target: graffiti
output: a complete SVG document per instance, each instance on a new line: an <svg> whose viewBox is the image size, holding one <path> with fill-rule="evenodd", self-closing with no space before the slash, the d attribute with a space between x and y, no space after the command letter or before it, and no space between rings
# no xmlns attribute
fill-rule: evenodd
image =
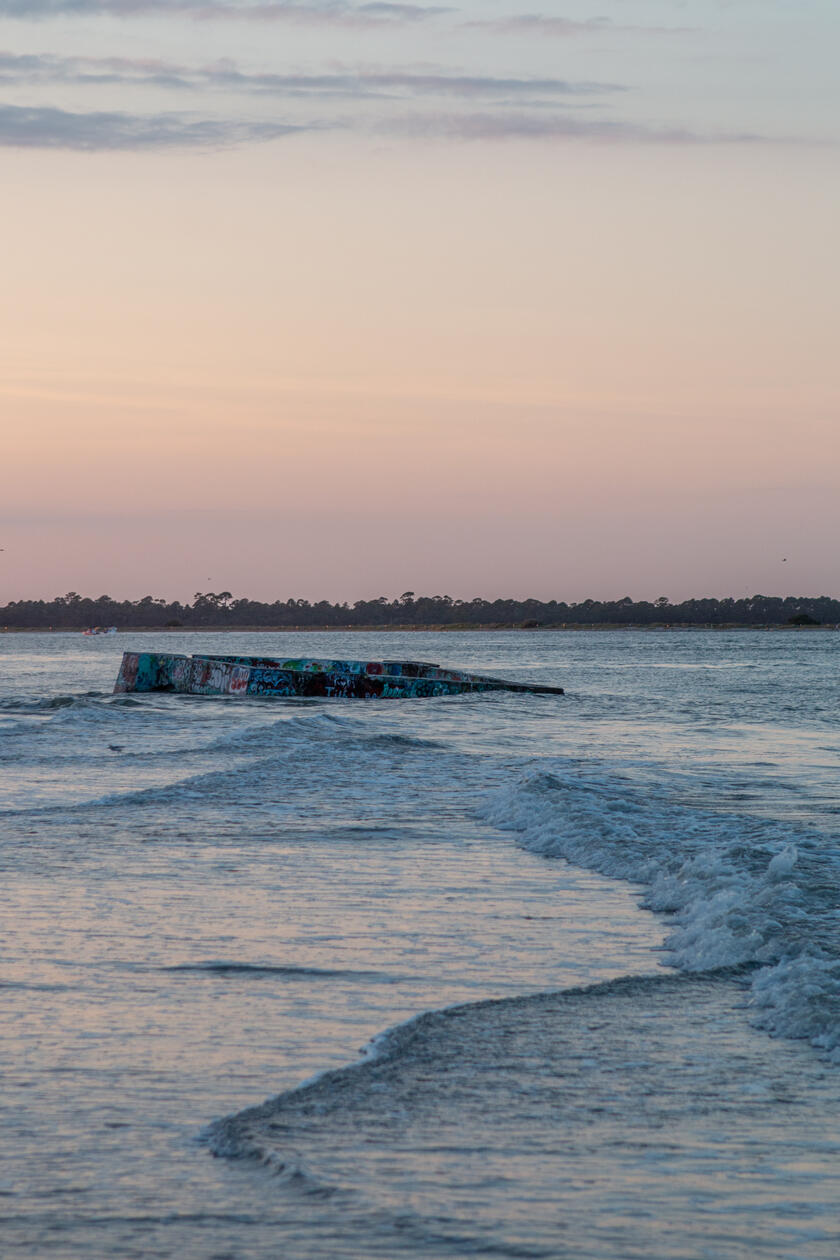
<svg viewBox="0 0 840 1260"><path fill-rule="evenodd" d="M233 695L239 695L247 693L250 671L247 667L237 665L232 668L229 691Z"/></svg>
<svg viewBox="0 0 840 1260"><path fill-rule="evenodd" d="M256 696L358 699L391 698L424 698L494 690L563 694L562 688L511 681L444 668L428 662L373 662L322 660L307 658L276 660L271 658L173 655L126 652L113 691L118 692L166 691L202 695Z"/></svg>
<svg viewBox="0 0 840 1260"><path fill-rule="evenodd" d="M114 689L114 693L128 692L134 690L139 666L139 655L135 653L124 653L122 663Z"/></svg>

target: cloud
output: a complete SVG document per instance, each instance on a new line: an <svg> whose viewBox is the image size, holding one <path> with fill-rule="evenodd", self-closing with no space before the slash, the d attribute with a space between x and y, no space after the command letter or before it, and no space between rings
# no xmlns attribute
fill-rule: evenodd
<svg viewBox="0 0 840 1260"><path fill-rule="evenodd" d="M189 93L246 93L257 98L338 99L379 102L378 116L298 121L244 120L202 117L177 111L146 114L112 111L75 112L50 106L0 105L0 146L59 148L82 150L207 149L275 139L302 131L355 130L357 134L389 135L406 139L442 139L465 142L514 140L659 145L755 144L772 138L749 133L706 133L686 127L638 122L603 115L604 96L627 91L622 85L550 78L449 74L437 70L357 69L336 68L322 73L258 73L243 71L229 58L199 68L156 59L105 58L0 52L0 84L152 85ZM405 113L410 101L417 107Z"/></svg>
<svg viewBox="0 0 840 1260"><path fill-rule="evenodd" d="M382 0L374 0L359 6L357 11L362 14L367 14L376 18L404 20L422 20L430 16L451 12L448 7L436 6L422 6L413 4L393 3L387 3Z"/></svg>
<svg viewBox="0 0 840 1260"><path fill-rule="evenodd" d="M605 17L595 17L588 19L573 19L536 13L511 15L494 19L473 20L461 24L472 29L482 29L493 33L535 35L542 37L572 37L596 33L624 33L629 32L659 35L683 33L689 28L635 25L619 25Z"/></svg>
<svg viewBox="0 0 840 1260"><path fill-rule="evenodd" d="M190 67L179 63L148 59L69 57L46 54L16 54L0 50L0 82L34 84L54 82L86 85L147 85L185 91L219 90L270 96L370 98L439 97L533 101L563 97L593 97L627 90L622 85L546 77L489 76L391 70L345 70L322 73L258 73L243 71L229 58L206 66Z"/></svg>
<svg viewBox="0 0 840 1260"><path fill-rule="evenodd" d="M213 87L270 95L301 95L390 98L409 96L502 99L535 99L577 96L600 96L626 90L622 85L584 81L578 82L558 78L472 75L431 72L421 73L397 70L365 70L315 74L250 73L241 71L229 62L182 73L183 79L198 87Z"/></svg>
<svg viewBox="0 0 840 1260"><path fill-rule="evenodd" d="M136 115L123 112L73 112L51 107L23 107L0 103L0 147L63 149L86 151L152 150L184 148L215 149L253 142L273 140L305 132L322 132L348 126L338 122L297 124L268 121L239 121L201 118L175 113ZM475 113L433 113L406 115L372 124L360 124L358 130L409 139L441 139L464 142L532 140L540 141L689 146L728 144L750 145L771 143L773 138L753 133L704 133L681 127L654 126L608 119L585 119L565 114L541 114L503 111Z"/></svg>
<svg viewBox="0 0 840 1260"><path fill-rule="evenodd" d="M194 118L177 114L135 115L122 112L72 112L52 107L23 107L0 103L0 147L59 149L92 151L145 150L179 148L211 149L260 140L273 140L316 127L270 122L247 122Z"/></svg>
<svg viewBox="0 0 840 1260"><path fill-rule="evenodd" d="M475 141L512 140L527 139L564 142L574 141L619 144L693 145L767 143L767 137L749 133L707 134L680 127L662 127L605 119L584 119L567 115L538 115L515 112L415 115L389 120L380 130L402 137Z"/></svg>
<svg viewBox="0 0 840 1260"><path fill-rule="evenodd" d="M41 20L53 17L89 17L94 16L127 17L147 15L181 17L203 20L240 20L357 27L392 26L422 22L452 11L446 7L372 0L367 3L353 4L345 0L242 0L93 0L0 0L0 17L28 20Z"/></svg>

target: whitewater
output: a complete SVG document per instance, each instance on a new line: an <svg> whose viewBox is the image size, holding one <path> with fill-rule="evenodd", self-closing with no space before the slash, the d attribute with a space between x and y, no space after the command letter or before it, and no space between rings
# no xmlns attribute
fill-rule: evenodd
<svg viewBox="0 0 840 1260"><path fill-rule="evenodd" d="M840 1253L840 634L831 630L461 633L0 635L0 993L5 1017L0 1025L0 1254L5 1257L233 1260L482 1256L622 1260L835 1260ZM123 649L417 660L567 688L565 697L500 693L374 702L110 694Z"/></svg>

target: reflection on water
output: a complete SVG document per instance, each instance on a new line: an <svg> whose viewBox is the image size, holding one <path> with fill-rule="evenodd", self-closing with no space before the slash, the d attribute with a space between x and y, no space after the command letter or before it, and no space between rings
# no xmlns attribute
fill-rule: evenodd
<svg viewBox="0 0 840 1260"><path fill-rule="evenodd" d="M406 635L133 635L101 640L66 635L0 636L0 860L3 866L0 1053L4 1144L0 1159L0 1250L4 1256L347 1257L413 1255L784 1257L835 1260L837 1070L828 1063L835 989L831 863L836 861L837 635L556 633ZM485 695L393 703L229 701L177 696L111 697L122 648L413 657L567 687L567 697ZM719 961L770 962L766 971L694 980L664 972L662 940L679 929L686 959L715 948ZM380 1059L346 1073L367 1039L412 1016L467 1002L465 1012L431 1016L379 1044ZM253 1114L248 1110L328 1068L339 1074ZM649 976L577 995L533 996L622 976ZM776 1033L798 1029L818 1045L773 1039L749 1024L760 1015ZM219 1151L269 1160L210 1158L210 1142Z"/></svg>

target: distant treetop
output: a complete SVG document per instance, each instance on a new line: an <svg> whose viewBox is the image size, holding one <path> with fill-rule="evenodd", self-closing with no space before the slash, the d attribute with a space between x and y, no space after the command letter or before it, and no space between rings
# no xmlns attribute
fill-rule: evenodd
<svg viewBox="0 0 840 1260"><path fill-rule="evenodd" d="M116 626L122 628L199 628L203 627L302 628L432 627L436 626L550 628L569 626L653 625L692 626L810 626L840 623L840 600L828 596L806 597L782 597L758 595L737 599L695 598L672 604L664 594L653 601L634 601L628 596L612 601L585 600L580 602L474 598L468 601L447 595L419 596L410 590L390 601L385 595L351 604L290 598L271 602L257 601L223 592L196 592L192 603L171 602L148 594L135 601L117 601L106 595L91 599L72 592L49 601L14 601L0 608L0 629L82 629L92 626Z"/></svg>

